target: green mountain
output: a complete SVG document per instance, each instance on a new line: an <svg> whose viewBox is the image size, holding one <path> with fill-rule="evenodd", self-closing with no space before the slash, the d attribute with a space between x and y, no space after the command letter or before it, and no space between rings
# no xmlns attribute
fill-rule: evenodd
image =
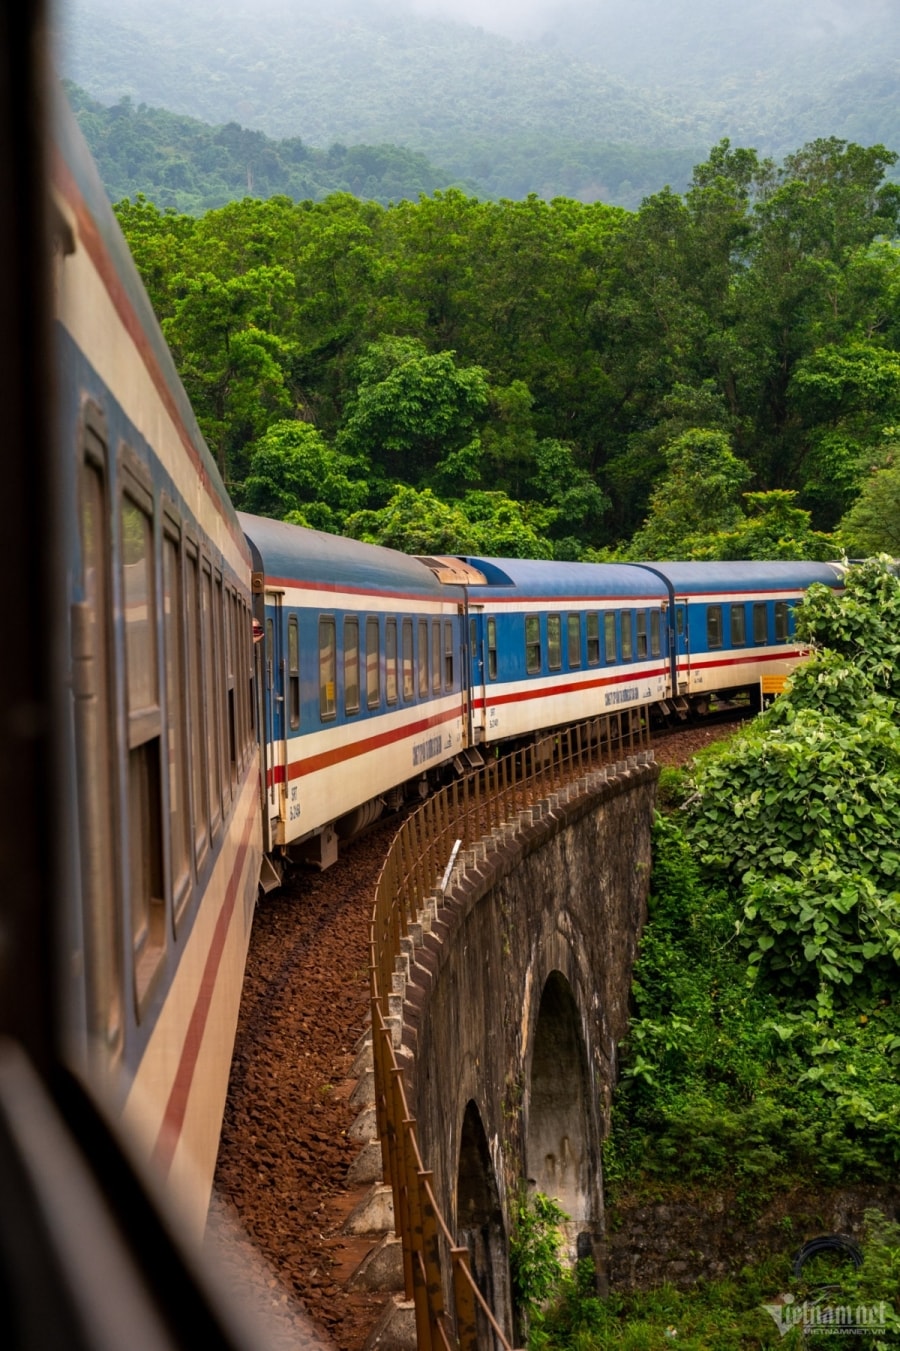
<svg viewBox="0 0 900 1351"><path fill-rule="evenodd" d="M521 40L415 10L416 5L438 6L440 0L309 0L138 0L63 0L58 35L60 71L105 105L125 97L218 126L236 124L272 138L312 146L399 145L441 167L443 183L466 182L482 197L564 196L633 207L666 184L683 190L693 167L721 137L779 158L808 140L830 136L900 149L900 29L894 0L642 0L547 0L542 30L536 27L534 6ZM419 163L412 180L432 181Z"/></svg>
<svg viewBox="0 0 900 1351"><path fill-rule="evenodd" d="M143 195L161 207L185 213L199 213L245 196L264 198L282 194L298 201L319 201L337 191L386 204L415 199L451 185L473 192L475 187L432 166L425 156L399 146L334 145L327 151L313 149L297 138L278 141L233 123L214 127L192 118L142 104L136 106L127 95L108 108L67 80L66 91L112 202Z"/></svg>
<svg viewBox="0 0 900 1351"><path fill-rule="evenodd" d="M865 144L880 142L900 150L900 21L895 0L741 0L740 6L732 0L591 0L590 5L570 0L549 20L544 41L554 43L560 52L599 66L630 87L642 86L659 107L689 110L712 143L725 136L778 158L808 140L831 135Z"/></svg>
<svg viewBox="0 0 900 1351"><path fill-rule="evenodd" d="M334 0L326 12L313 0L231 0L229 4L159 0L151 7L135 0L71 0L64 12L58 42L60 71L104 104L123 97L216 124L237 122L277 138L301 138L307 145L390 144L405 146L444 168L448 181L469 180L483 196L521 198L532 192L633 205L667 180L680 187L708 148L706 134L686 116L659 111L640 93L552 47L515 42L468 25L416 16L397 3Z"/></svg>

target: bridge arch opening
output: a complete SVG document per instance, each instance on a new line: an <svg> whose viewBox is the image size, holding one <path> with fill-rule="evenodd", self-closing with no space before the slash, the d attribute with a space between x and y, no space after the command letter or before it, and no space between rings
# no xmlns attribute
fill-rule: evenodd
<svg viewBox="0 0 900 1351"><path fill-rule="evenodd" d="M527 1177L535 1189L556 1200L570 1219L565 1227L569 1260L592 1254L594 1237L601 1229L599 1144L592 1139L590 1101L590 1078L580 1016L570 984L562 973L554 970L547 979L542 995L535 1030L530 1075L526 1144Z"/></svg>
<svg viewBox="0 0 900 1351"><path fill-rule="evenodd" d="M457 1185L457 1242L468 1249L472 1274L481 1293L501 1328L508 1332L511 1326L511 1311L508 1252L496 1177L480 1113L473 1099L466 1106L461 1133ZM478 1323L478 1346L494 1347L495 1338L479 1306L477 1313Z"/></svg>

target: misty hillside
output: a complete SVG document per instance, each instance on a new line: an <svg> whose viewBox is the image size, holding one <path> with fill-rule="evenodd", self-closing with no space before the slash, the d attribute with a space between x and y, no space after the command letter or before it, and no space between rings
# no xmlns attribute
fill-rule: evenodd
<svg viewBox="0 0 900 1351"><path fill-rule="evenodd" d="M548 24L546 40L562 51L599 66L624 83L651 90L660 108L689 110L713 141L723 135L778 156L815 137L833 135L863 143L881 142L900 151L900 9L895 0L740 0L589 0L566 0Z"/></svg>
<svg viewBox="0 0 900 1351"><path fill-rule="evenodd" d="M275 138L298 137L311 146L329 147L335 142L403 145L426 155L452 178L472 180L484 195L521 197L530 192L632 202L668 179L681 185L708 148L705 135L687 121L657 112L640 95L552 48L519 44L469 26L411 15L399 6L338 0L326 10L312 0L157 1L153 8L135 0L69 0L59 65L62 73L103 103L114 103L122 96L216 124L234 121Z"/></svg>
<svg viewBox="0 0 900 1351"><path fill-rule="evenodd" d="M245 196L261 198L283 195L298 201L321 201L330 194L342 192L385 205L421 197L452 185L473 194L476 185L456 180L415 152L398 146L334 145L326 151L309 147L299 138L273 139L233 122L217 126L144 104L136 105L126 96L108 108L69 81L65 81L66 94L92 153L111 201L116 202L142 195L158 206L189 214L203 213Z"/></svg>
<svg viewBox="0 0 900 1351"><path fill-rule="evenodd" d="M900 28L895 0L614 0L548 0L543 28L517 40L464 23L411 11L409 0L278 0L155 0L65 0L60 51L61 72L105 104L123 97L217 124L233 122L279 139L294 138L323 149L346 144L395 144L425 155L453 181L466 180L483 196L563 195L632 206L667 183L683 189L696 162L723 136L778 156L815 137L828 135L900 147Z"/></svg>

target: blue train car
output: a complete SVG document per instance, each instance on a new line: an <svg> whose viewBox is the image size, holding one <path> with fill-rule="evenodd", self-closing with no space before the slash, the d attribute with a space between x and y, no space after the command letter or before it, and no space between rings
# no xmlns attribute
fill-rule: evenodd
<svg viewBox="0 0 900 1351"><path fill-rule="evenodd" d="M475 740L490 744L629 707L649 706L667 696L670 665L666 613L669 592L662 578L636 566L467 557L464 562L484 575L486 584L468 587L471 701Z"/></svg>
<svg viewBox="0 0 900 1351"><path fill-rule="evenodd" d="M815 583L841 588L845 569L838 563L771 561L767 562L666 562L640 565L665 583L671 620L670 696L678 711L706 711L711 697L728 698L748 691L756 703L781 690L789 673L808 654L794 636L794 610L808 588Z"/></svg>
<svg viewBox="0 0 900 1351"><path fill-rule="evenodd" d="M712 697L724 700L748 692L755 704L778 690L806 651L794 640L794 607L812 583L841 587L843 570L839 564L794 562L719 562L588 564L469 557L462 561L484 575L485 583L467 587L469 620L469 672L474 740L491 744L627 707L644 707L664 717L707 711Z"/></svg>
<svg viewBox="0 0 900 1351"><path fill-rule="evenodd" d="M335 860L339 838L349 838L378 816L385 803L395 807L409 794L425 795L444 763L461 755L469 745L463 591L443 582L425 562L386 549L264 518L239 516L251 546L257 618L263 629L265 844L268 852L289 846L323 868Z"/></svg>

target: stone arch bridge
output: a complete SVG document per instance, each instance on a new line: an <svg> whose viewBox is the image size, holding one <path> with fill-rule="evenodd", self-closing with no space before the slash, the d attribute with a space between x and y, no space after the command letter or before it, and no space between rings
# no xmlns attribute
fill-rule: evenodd
<svg viewBox="0 0 900 1351"><path fill-rule="evenodd" d="M606 1251L600 1142L607 1131L618 1044L626 1031L632 967L645 915L650 869L650 835L659 768L644 752L586 777L537 805L462 857L447 891L412 926L399 976L394 978L394 1044L424 1166L432 1173L434 1198L457 1245L468 1250L472 1276L510 1346L515 1346L507 1242L514 1202L524 1187L555 1197L569 1217L565 1235L570 1258L593 1255L602 1282ZM375 1185L349 1226L363 1232L377 1226L372 1214L391 1214L389 1189L382 1184L381 1151L374 1142L367 1149ZM380 1348L415 1344L414 1310L398 1297L377 1336ZM389 1238L372 1255L372 1271L358 1273L362 1282L390 1263L391 1243L399 1268L399 1243ZM358 1084L359 1130L364 1137L373 1118L365 1073ZM502 1346L479 1313L477 1346Z"/></svg>

